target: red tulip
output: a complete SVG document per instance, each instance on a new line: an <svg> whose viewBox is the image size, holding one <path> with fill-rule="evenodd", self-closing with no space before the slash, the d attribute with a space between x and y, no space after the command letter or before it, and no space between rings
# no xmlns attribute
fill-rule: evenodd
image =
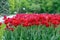
<svg viewBox="0 0 60 40"><path fill-rule="evenodd" d="M0 27L2 25L1 21L0 23Z"/></svg>

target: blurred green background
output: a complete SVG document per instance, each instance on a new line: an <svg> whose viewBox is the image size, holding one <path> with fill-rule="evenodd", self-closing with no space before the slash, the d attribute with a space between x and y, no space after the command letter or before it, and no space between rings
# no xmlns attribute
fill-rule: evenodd
<svg viewBox="0 0 60 40"><path fill-rule="evenodd" d="M0 14L8 14L21 13L60 13L60 0L0 0Z"/></svg>

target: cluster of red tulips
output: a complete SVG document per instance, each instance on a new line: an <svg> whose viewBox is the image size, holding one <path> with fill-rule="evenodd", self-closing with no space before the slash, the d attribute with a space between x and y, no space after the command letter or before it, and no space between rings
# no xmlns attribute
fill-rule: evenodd
<svg viewBox="0 0 60 40"><path fill-rule="evenodd" d="M52 23L54 26L54 27L58 27L56 26L60 24L60 14L16 14L16 16L11 17L13 18L6 18L8 17L4 16L4 23L6 24L6 28L10 29L11 30L15 30L11 27L13 26L17 27L18 25L22 25L24 27L32 26L33 25L38 25L36 26L41 25L45 25L47 27L51 26Z"/></svg>

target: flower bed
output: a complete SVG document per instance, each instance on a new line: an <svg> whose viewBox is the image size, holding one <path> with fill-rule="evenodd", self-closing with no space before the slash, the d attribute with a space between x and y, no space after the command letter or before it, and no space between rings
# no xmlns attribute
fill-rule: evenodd
<svg viewBox="0 0 60 40"><path fill-rule="evenodd" d="M8 17L4 16L4 23L6 24L6 28L10 29L12 25L13 26L17 27L19 25L23 25L21 26L26 27L34 25L38 26L39 25L46 25L44 26L48 27L52 25L55 27L57 27L60 23L60 15L58 14L15 14L17 15L11 18L6 18Z"/></svg>
<svg viewBox="0 0 60 40"><path fill-rule="evenodd" d="M19 40L60 40L60 34L59 36L60 32L59 34L60 30L59 28L60 22L60 14L16 14L16 16L14 16L11 18L7 18L7 16L4 16L3 21L4 19L4 23L6 26L5 31L6 29L4 36L5 38L2 39L7 40L16 40L14 39ZM10 32L10 30L11 30L11 31ZM9 35L9 36L8 37L8 35ZM17 36L17 37L16 38L16 36Z"/></svg>

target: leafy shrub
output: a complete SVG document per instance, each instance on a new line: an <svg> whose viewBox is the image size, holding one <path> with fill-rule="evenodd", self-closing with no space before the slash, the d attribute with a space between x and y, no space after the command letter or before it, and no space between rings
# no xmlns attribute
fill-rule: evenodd
<svg viewBox="0 0 60 40"><path fill-rule="evenodd" d="M0 25L0 40L2 40L4 33L5 29L4 31L5 27L5 24L1 24L3 25Z"/></svg>
<svg viewBox="0 0 60 40"><path fill-rule="evenodd" d="M22 13L30 12L43 13L47 12L50 13L60 13L60 0L7 0L9 1L10 9L9 7L11 13L12 11L15 12L15 11L19 13L24 12Z"/></svg>

